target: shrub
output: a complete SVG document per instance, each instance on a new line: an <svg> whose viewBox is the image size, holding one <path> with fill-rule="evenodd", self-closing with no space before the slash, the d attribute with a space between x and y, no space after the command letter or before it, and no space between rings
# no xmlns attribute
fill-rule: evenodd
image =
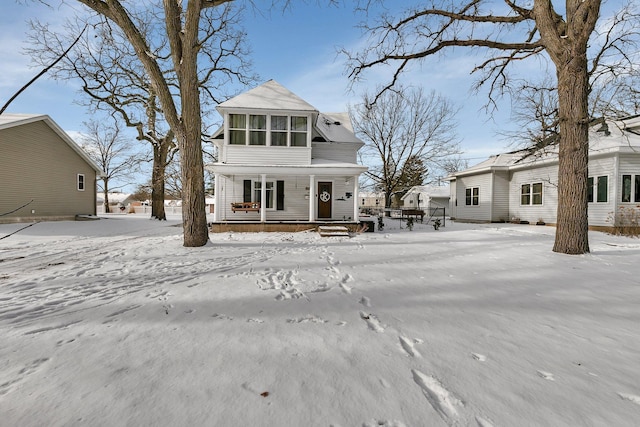
<svg viewBox="0 0 640 427"><path fill-rule="evenodd" d="M612 230L612 234L616 235L631 236L640 236L640 205L634 206L620 206L616 212L610 212L606 221L613 224Z"/></svg>

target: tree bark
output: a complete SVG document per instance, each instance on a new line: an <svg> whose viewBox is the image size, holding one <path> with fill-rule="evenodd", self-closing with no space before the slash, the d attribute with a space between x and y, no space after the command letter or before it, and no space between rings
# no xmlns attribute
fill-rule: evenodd
<svg viewBox="0 0 640 427"><path fill-rule="evenodd" d="M566 64L557 67L560 131L558 178L558 193L557 226L553 251L568 254L580 254L589 252L588 233L588 206L587 191L589 142L588 135L588 93L589 87L586 54L569 52Z"/></svg>
<svg viewBox="0 0 640 427"><path fill-rule="evenodd" d="M160 220L166 220L166 215L164 203L165 195L165 175L168 153L168 144L163 141L163 143L153 145L153 154L152 185L151 208L152 208L151 217Z"/></svg>

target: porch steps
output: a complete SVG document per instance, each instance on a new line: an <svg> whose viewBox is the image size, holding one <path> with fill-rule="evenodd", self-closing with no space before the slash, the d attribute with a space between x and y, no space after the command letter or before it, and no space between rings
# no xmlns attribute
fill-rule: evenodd
<svg viewBox="0 0 640 427"><path fill-rule="evenodd" d="M343 226L318 226L318 233L323 237L345 236L349 237L349 231L347 227Z"/></svg>

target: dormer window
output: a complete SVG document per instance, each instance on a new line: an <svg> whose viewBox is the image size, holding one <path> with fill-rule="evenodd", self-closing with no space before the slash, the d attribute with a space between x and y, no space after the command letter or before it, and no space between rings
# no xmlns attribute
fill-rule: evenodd
<svg viewBox="0 0 640 427"><path fill-rule="evenodd" d="M290 147L308 147L309 123L309 119L305 116L271 115L241 114L228 114L229 145L275 146Z"/></svg>

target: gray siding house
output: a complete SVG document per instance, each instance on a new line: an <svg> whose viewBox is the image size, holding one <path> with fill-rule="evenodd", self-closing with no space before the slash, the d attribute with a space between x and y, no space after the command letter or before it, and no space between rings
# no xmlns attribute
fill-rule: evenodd
<svg viewBox="0 0 640 427"><path fill-rule="evenodd" d="M539 152L527 157L521 152L506 153L494 156L479 164L449 176L451 195L451 217L461 221L482 222L499 222L517 220L535 223L540 221L553 225L556 221L558 198L557 188L558 178L558 156L556 147L543 152ZM640 116L617 121L610 121L592 126L589 134L588 195L588 209L589 225L596 227L611 227L619 224L619 216L622 211L640 216Z"/></svg>
<svg viewBox="0 0 640 427"><path fill-rule="evenodd" d="M225 123L211 138L218 151L218 162L206 166L215 176L215 208L213 225L221 223L250 222L261 224L290 223L359 222L358 189L359 175L368 169L357 163L357 152L364 144L354 133L347 113L321 113L314 107L271 79L270 81L220 104L217 108Z"/></svg>
<svg viewBox="0 0 640 427"><path fill-rule="evenodd" d="M66 133L48 115L1 114L0 122L0 222L25 222L43 220L59 220L74 219L76 215L96 215L96 178L102 173L100 169Z"/></svg>

